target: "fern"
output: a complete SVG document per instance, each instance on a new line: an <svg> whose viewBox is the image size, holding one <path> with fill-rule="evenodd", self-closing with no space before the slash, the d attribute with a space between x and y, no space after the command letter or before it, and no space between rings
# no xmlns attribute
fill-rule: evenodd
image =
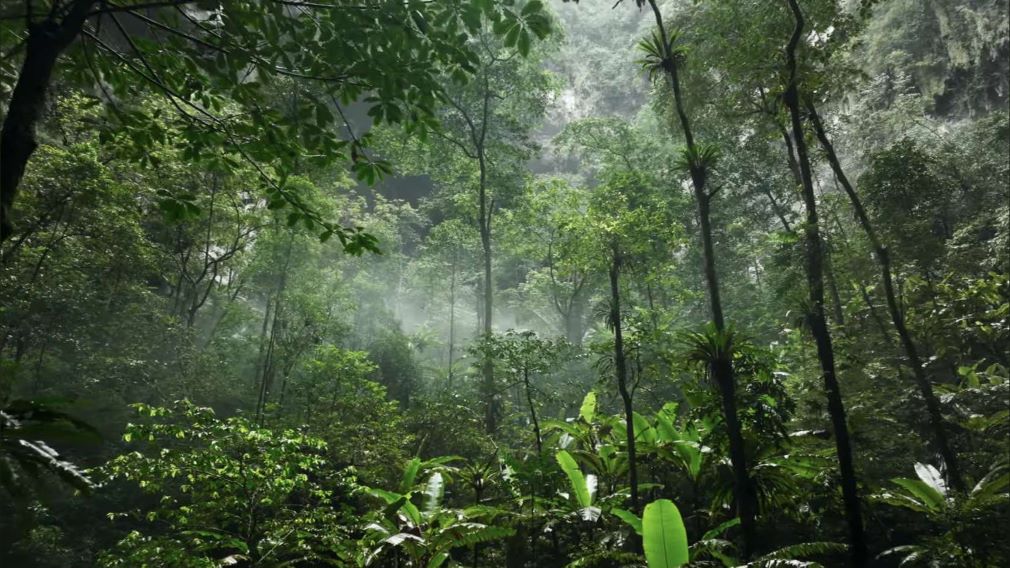
<svg viewBox="0 0 1010 568"><path fill-rule="evenodd" d="M459 522L444 528L432 539L435 549L441 551L456 548L467 547L482 543L489 542L512 536L516 532L513 528L469 522Z"/></svg>

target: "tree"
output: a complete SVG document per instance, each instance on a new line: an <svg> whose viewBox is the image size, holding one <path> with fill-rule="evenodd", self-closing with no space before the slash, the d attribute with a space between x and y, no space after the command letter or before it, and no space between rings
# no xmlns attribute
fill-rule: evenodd
<svg viewBox="0 0 1010 568"><path fill-rule="evenodd" d="M801 102L799 97L796 53L804 28L804 18L796 0L787 0L796 24L786 49L786 69L788 73L788 82L782 99L789 110L793 137L801 174L803 199L806 212L804 231L806 243L806 267L809 292L808 320L817 348L834 433L851 548L853 565L859 567L866 565L867 555L861 507L849 433L840 386L836 376L835 355L824 307L824 244L820 235L820 227L810 165L801 115Z"/></svg>
<svg viewBox="0 0 1010 568"><path fill-rule="evenodd" d="M572 345L581 345L586 331L586 318L590 300L599 280L594 272L596 260L591 234L593 230L586 224L587 192L558 178L529 184L513 208L502 213L502 233L503 247L510 256L519 259L528 268L522 288L522 306L532 311L530 304L536 303L538 308L545 303L557 313L561 320L558 329Z"/></svg>
<svg viewBox="0 0 1010 568"><path fill-rule="evenodd" d="M861 228L870 242L879 266L881 282L891 321L897 333L917 386L926 405L934 443L943 458L947 476L955 490L964 491L965 487L957 457L952 447L943 418L939 401L927 376L916 344L907 326L896 295L889 251L874 228L859 196L842 168L834 148L812 101L808 97L806 105L816 136L822 147L834 174L848 197Z"/></svg>
<svg viewBox="0 0 1010 568"><path fill-rule="evenodd" d="M448 316L446 337L447 353L447 390L452 392L454 387L455 367L459 345L457 306L463 294L464 286L475 278L465 267L477 264L474 259L479 255L478 238L472 229L458 219L449 219L435 226L427 237L421 259L421 272L432 279L426 283L432 291L432 296L438 296L440 292L448 294ZM449 288L445 290L444 274L447 269L449 273Z"/></svg>
<svg viewBox="0 0 1010 568"><path fill-rule="evenodd" d="M464 189L470 196L467 201L474 205L476 216L470 211L467 215L474 218L480 238L483 274L480 288L482 300L479 318L483 336L493 333L494 297L492 230L497 205L507 196L518 162L528 154L527 133L542 116L548 87L545 73L534 66L534 62L516 58L529 54L534 35L539 39L545 39L550 31L549 21L540 12L541 2L534 0L523 6L522 13L530 30L513 29L509 33L519 38L510 45L508 34L502 42L487 32L474 38L471 47L476 53L476 78L463 85L459 74L454 74L445 78L444 110L438 117L446 127L436 133L451 152L460 154L472 170L473 186ZM482 361L482 377L485 402L485 427L490 434L497 430L498 414L492 361ZM508 28L506 23L495 23L493 27L499 34Z"/></svg>
<svg viewBox="0 0 1010 568"><path fill-rule="evenodd" d="M340 140L334 127L341 106L364 98L373 122L405 122L423 131L430 127L440 88L437 78L443 71L464 79L478 59L468 37L478 31L484 18L505 36L506 43L527 53L531 34L546 31L539 1L530 3L521 14L494 2L434 3L417 0L363 5L353 2L291 4L284 0L198 4L189 0L102 2L95 0L63 0L44 6L33 1L4 4L3 32L18 38L13 52L24 51L20 70L6 79L13 83L0 137L0 243L14 234L11 213L27 163L37 147L36 130L43 121L46 96L55 73L66 67L69 79L86 88L95 88L108 103L120 127L128 127L140 152L163 134L154 124L159 117L121 103L142 89L164 96L177 113L184 156L195 157L218 151L251 164L263 177L273 202L288 205L320 226L327 237L334 235L352 252L376 248L358 229L341 227L312 212L284 182L306 157L326 160L344 156L361 179L374 180L386 167L364 153L364 139ZM322 92L300 91L293 129L285 131L267 127L283 116L283 111L263 105L279 81L290 79L318 83Z"/></svg>
<svg viewBox="0 0 1010 568"><path fill-rule="evenodd" d="M546 375L562 360L571 347L562 340L541 339L532 331L518 332L514 330L509 330L500 335L495 334L483 339L478 345L482 357L489 357L500 368L499 374L510 384L521 383L533 430L535 450L538 456L543 453L543 438L537 409L538 405L533 396L541 390L533 384L538 376Z"/></svg>
<svg viewBox="0 0 1010 568"><path fill-rule="evenodd" d="M690 122L685 110L678 71L678 60L683 54L680 46L675 46L677 35L667 33L659 7L654 0L647 0L658 25L651 39L639 43L646 58L641 62L651 75L662 73L666 75L672 90L676 112L686 145L678 167L690 174L695 200L698 210L699 233L702 246L703 272L705 276L712 319L716 333L723 334L726 329L715 259L710 213L710 202L720 188L707 189L708 177L718 155L717 147L700 144L696 144ZM722 405L730 442L730 455L734 470L736 507L741 519L744 543L744 555L748 556L754 547L754 519L756 514L753 493L747 469L747 460L737 412L735 393L736 388L732 361L725 352L720 352L722 356L712 362L712 374L722 395ZM641 8L646 0L635 0Z"/></svg>

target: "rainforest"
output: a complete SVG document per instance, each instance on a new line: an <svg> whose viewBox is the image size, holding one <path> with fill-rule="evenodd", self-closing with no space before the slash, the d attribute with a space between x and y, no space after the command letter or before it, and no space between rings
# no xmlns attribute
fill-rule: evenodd
<svg viewBox="0 0 1010 568"><path fill-rule="evenodd" d="M0 566L7 568L689 568L990 568L1010 565L1010 100L1010 9L1006 0L0 0Z"/></svg>

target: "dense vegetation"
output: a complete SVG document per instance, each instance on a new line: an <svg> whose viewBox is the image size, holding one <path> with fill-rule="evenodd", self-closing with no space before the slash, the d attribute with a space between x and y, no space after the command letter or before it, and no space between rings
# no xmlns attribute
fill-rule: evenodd
<svg viewBox="0 0 1010 568"><path fill-rule="evenodd" d="M1010 112L1010 23L1002 0L562 0L1 0L0 7L0 564L5 567L280 566L469 567L879 566L986 567L1010 565Z"/></svg>

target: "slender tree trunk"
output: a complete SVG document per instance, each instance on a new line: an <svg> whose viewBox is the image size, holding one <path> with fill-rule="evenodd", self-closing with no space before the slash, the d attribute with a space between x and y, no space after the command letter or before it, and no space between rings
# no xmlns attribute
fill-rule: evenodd
<svg viewBox="0 0 1010 568"><path fill-rule="evenodd" d="M285 261L280 270L278 287L274 296L272 320L270 319L269 302L266 317L270 321L269 332L267 334L267 323L265 319L263 329L265 345L261 344L262 353L260 371L259 391L256 410L257 423L261 424L266 405L270 392L274 369L274 362L273 355L278 324L283 305L283 298L287 282L287 278L294 238L294 233L290 233L284 257Z"/></svg>
<svg viewBox="0 0 1010 568"><path fill-rule="evenodd" d="M493 327L493 287L492 264L491 231L491 212L488 200L486 184L487 180L487 165L484 155L483 148L478 148L478 156L480 172L479 194L480 233L483 256L483 337L487 339L491 338ZM498 412L495 391L493 361L489 355L485 355L482 364L482 386L485 398L485 428L487 433L494 433L497 429L497 416Z"/></svg>
<svg viewBox="0 0 1010 568"><path fill-rule="evenodd" d="M13 90L0 133L0 244L13 234L12 208L28 161L38 146L36 130L44 112L46 99L56 63L61 54L79 34L95 0L75 0L68 8L67 14L60 23L51 15L39 22L29 22L23 63ZM30 12L25 18L31 19Z"/></svg>
<svg viewBox="0 0 1010 568"><path fill-rule="evenodd" d="M845 324L842 300L835 276L834 269L830 253L825 258L824 270L826 279L826 283L832 299L832 310L834 319L837 325L841 326Z"/></svg>
<svg viewBox="0 0 1010 568"><path fill-rule="evenodd" d="M774 195L771 189L766 187L763 192L769 200L772 206L773 211L777 216L785 231L790 234L795 233L791 225L788 221L783 210Z"/></svg>
<svg viewBox="0 0 1010 568"><path fill-rule="evenodd" d="M451 271L450 294L449 330L448 347L448 388L450 392L452 391L454 375L453 365L454 361L455 339L455 316L456 294L457 259L454 251Z"/></svg>
<svg viewBox="0 0 1010 568"><path fill-rule="evenodd" d="M620 280L621 255L616 243L612 248L612 256L609 276L611 296L610 317L614 333L614 365L618 388L623 404L626 427L626 438L628 457L628 472L630 491L631 511L636 514L640 513L639 500L637 457L633 415L633 396L628 384L627 362L624 350L621 313Z"/></svg>
<svg viewBox="0 0 1010 568"><path fill-rule="evenodd" d="M926 374L915 342L906 326L903 313L896 296L889 252L877 234L858 195L841 167L840 162L812 101L807 98L806 106L816 135L834 173L849 199L862 229L870 241L880 268L880 276L889 313L920 393L925 402L935 446L943 459L949 484L958 491L965 491L965 486L957 456L950 443L942 414L940 403Z"/></svg>
<svg viewBox="0 0 1010 568"><path fill-rule="evenodd" d="M530 383L528 369L523 368L523 380L524 384L526 401L529 409L534 430L535 440L535 444L538 456L542 455L542 436L539 422L532 394L532 388Z"/></svg>
<svg viewBox="0 0 1010 568"><path fill-rule="evenodd" d="M865 287L857 283L861 293L861 295L868 308L869 313L881 334L882 338L886 344L893 346L892 339L888 332L887 327L877 311L871 297Z"/></svg>
<svg viewBox="0 0 1010 568"><path fill-rule="evenodd" d="M836 373L833 347L824 307L824 249L819 230L819 221L810 165L800 114L797 84L797 65L795 53L804 27L804 20L796 0L787 0L796 23L786 51L789 82L783 97L789 110L794 140L802 178L802 193L806 211L805 223L807 276L810 296L809 321L814 338L821 367L836 444L844 506L849 529L852 564L857 567L864 566L867 559L866 544L851 443L842 396Z"/></svg>
<svg viewBox="0 0 1010 568"><path fill-rule="evenodd" d="M753 551L756 513L756 500L747 467L746 454L735 401L735 380L731 353L725 353L716 361L711 362L710 370L720 391L724 417L728 432L730 456L734 479L734 497L737 513L741 521L744 557L749 557ZM690 164L690 173L697 205L703 256L703 270L707 285L712 319L717 332L721 334L726 330L715 261L710 214L710 201L713 194L706 189L708 166L700 160ZM688 117L684 108L675 56L670 47L661 12L654 0L648 0L657 24L664 51L663 68L667 75L673 92L676 110L683 132L689 155L697 157L697 149Z"/></svg>

